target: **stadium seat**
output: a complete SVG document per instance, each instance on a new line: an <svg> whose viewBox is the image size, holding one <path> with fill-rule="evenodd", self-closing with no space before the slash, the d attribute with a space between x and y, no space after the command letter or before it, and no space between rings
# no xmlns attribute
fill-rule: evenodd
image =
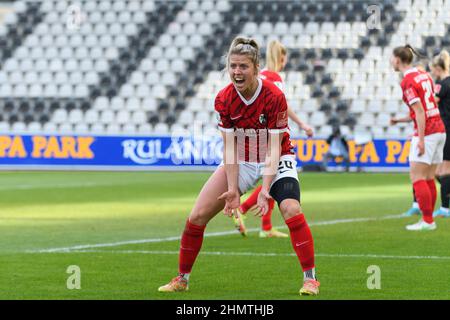
<svg viewBox="0 0 450 320"><path fill-rule="evenodd" d="M165 134L169 133L169 128L167 124L163 123L158 123L153 129L153 133L156 134Z"/></svg>
<svg viewBox="0 0 450 320"><path fill-rule="evenodd" d="M170 115L178 114L176 125L183 122L182 112L188 110L194 118L209 123L213 116L204 109L212 110L215 93L228 83L228 77L219 71L224 66L221 57L229 44L222 39L232 39L238 32L254 37L263 48L270 39L279 38L289 49L289 61L284 71L285 91L291 107L314 114L320 110L327 113L312 119L318 123L334 120L332 113L335 106L342 121L359 121L366 111L375 116L376 122L402 110L397 75L390 70L389 59L392 49L386 41L391 38L390 43L411 43L420 47L424 44L430 55L450 41L445 24L450 17L446 2L439 0L421 1L401 0L397 3L383 0L383 9L386 14L381 21L384 33L368 30L365 26L367 13L363 2L291 2L267 3L259 0L239 3L224 1L191 1L180 3L167 3L148 1L103 0L86 2L82 7L87 19L75 32L66 30L66 16L69 2L46 1L31 9L22 1L15 2L16 13L5 16L5 25L0 27L0 40L4 59L0 79L0 96L4 98L25 99L47 99L41 110L52 122L58 105L74 112L83 104L84 122L90 124L101 119L104 110L127 110L120 115L121 122L148 121L145 112L157 112L162 99ZM20 121L33 109L34 103L29 102L31 109L17 116ZM44 20L37 23L33 14L41 13ZM336 107L343 101L349 108ZM147 133L156 128L144 127ZM426 2L430 10L421 9ZM221 21L231 21L228 25ZM24 30L30 33L25 37Z"/></svg>

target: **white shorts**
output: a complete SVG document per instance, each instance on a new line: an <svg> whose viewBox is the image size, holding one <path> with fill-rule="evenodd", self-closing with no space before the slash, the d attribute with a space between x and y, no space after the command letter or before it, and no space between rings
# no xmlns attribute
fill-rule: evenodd
<svg viewBox="0 0 450 320"><path fill-rule="evenodd" d="M239 164L239 189L242 195L243 194L256 185L259 180L263 176L264 170L264 163L252 163L244 162ZM298 181L297 164L294 155L284 155L280 157L280 160L276 175L271 184L270 187L277 181L281 179L281 178L290 177L294 178ZM223 161L222 163L218 166L223 166Z"/></svg>
<svg viewBox="0 0 450 320"><path fill-rule="evenodd" d="M444 147L446 139L446 133L435 133L424 137L425 147L425 151L422 156L418 156L418 150L417 146L418 142L418 137L416 136L412 137L410 150L409 157L409 162L420 162L428 164L438 164L443 162L443 155Z"/></svg>

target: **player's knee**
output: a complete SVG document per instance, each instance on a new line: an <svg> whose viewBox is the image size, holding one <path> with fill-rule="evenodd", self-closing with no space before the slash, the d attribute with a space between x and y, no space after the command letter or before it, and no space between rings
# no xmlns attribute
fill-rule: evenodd
<svg viewBox="0 0 450 320"><path fill-rule="evenodd" d="M427 176L425 174L413 173L411 174L410 175L410 179L412 183L414 183L421 180L427 180Z"/></svg>
<svg viewBox="0 0 450 320"><path fill-rule="evenodd" d="M285 199L280 203L279 208L285 220L286 220L293 217L297 215L301 212L301 208L300 204L297 200L293 199Z"/></svg>
<svg viewBox="0 0 450 320"><path fill-rule="evenodd" d="M195 208L197 209L193 210L189 216L189 221L194 224L199 225L205 225L209 222L209 218L208 211L206 208Z"/></svg>

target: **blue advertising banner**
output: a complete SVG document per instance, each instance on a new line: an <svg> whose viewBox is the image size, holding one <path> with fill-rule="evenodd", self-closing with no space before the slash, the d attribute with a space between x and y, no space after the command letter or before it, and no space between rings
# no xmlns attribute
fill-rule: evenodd
<svg viewBox="0 0 450 320"><path fill-rule="evenodd" d="M189 136L151 136L147 137L135 136L131 137L121 136L76 136L54 135L0 135L0 168L5 169L35 168L50 169L115 169L119 170L140 169L162 169L175 170L208 169L214 168L221 162L223 145L221 137L217 135ZM348 141L351 166L386 169L408 168L409 140L386 139L378 139L359 146L353 141ZM299 166L310 164L320 164L329 147L324 139L297 139L292 139Z"/></svg>

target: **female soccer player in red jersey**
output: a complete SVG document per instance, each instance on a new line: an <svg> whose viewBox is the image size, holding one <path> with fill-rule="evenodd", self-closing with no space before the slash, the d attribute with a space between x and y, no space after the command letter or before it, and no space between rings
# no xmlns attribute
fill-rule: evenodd
<svg viewBox="0 0 450 320"><path fill-rule="evenodd" d="M219 127L224 141L223 162L204 185L188 218L181 239L179 258L179 274L166 285L159 288L160 292L188 291L188 282L192 267L200 250L206 225L222 208L226 215L236 214L236 210L240 204L240 196L253 186L263 176L262 188L258 196L257 204L260 214L265 214L268 210L268 200L273 197L276 201L290 231L292 245L302 267L304 279L300 294L305 295L316 295L319 291L319 284L315 275L313 238L300 206L300 191L296 167L296 162L289 136L287 122L287 104L284 94L271 82L258 78L259 70L259 49L257 43L251 39L236 37L229 48L226 60L231 83L219 92L215 101L215 109L219 116Z"/></svg>
<svg viewBox="0 0 450 320"><path fill-rule="evenodd" d="M286 65L287 61L287 49L283 44L276 40L272 40L268 44L266 52L266 68L260 72L260 78L273 82L276 85L283 91L283 81L281 77L278 73L282 71ZM234 223L236 228L243 236L247 235L244 218L247 211L256 205L257 199L262 186L258 186L249 197L238 209L238 215L233 217ZM288 235L275 229L272 225L271 218L274 205L274 200L269 198L269 210L262 218L261 230L259 234L260 237L288 237ZM291 108L288 107L288 117L296 123L300 128L304 130L308 137L313 136L313 131L311 127L300 119Z"/></svg>
<svg viewBox="0 0 450 320"><path fill-rule="evenodd" d="M418 223L406 226L406 230L432 230L436 229L436 225L433 219L433 209L436 201L437 193L434 179L437 165L443 161L443 149L446 137L445 128L440 116L438 107L434 98L434 89L433 82L429 74L411 66L415 54L417 54L410 45L394 48L391 63L394 69L402 73L403 78L400 84L403 92L403 100L411 112L407 118L391 119L391 123L395 124L399 122L414 122L414 136L412 137L409 157L410 165L410 176L416 198L420 208L423 214L423 218Z"/></svg>

